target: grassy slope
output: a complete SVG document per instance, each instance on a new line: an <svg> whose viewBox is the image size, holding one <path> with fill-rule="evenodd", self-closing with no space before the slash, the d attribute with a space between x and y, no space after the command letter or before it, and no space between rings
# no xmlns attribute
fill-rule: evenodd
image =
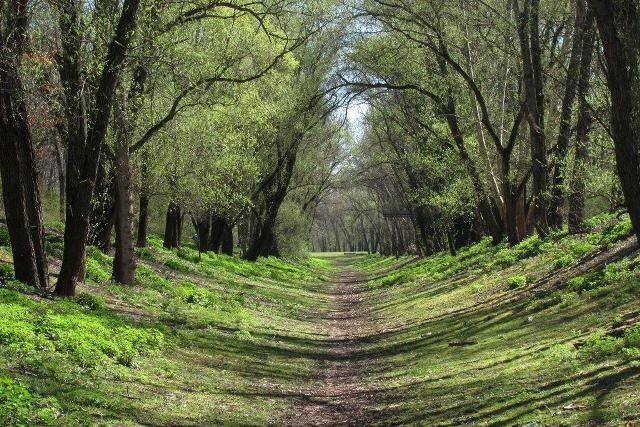
<svg viewBox="0 0 640 427"><path fill-rule="evenodd" d="M266 259L254 264L223 256L199 254L187 248L176 251L162 250L159 239L151 239L149 248L139 251L145 263L138 268L139 286L134 289L107 283L111 259L93 248L89 252L87 268L88 284L82 286L76 300L55 302L23 293L29 290L14 282L9 282L0 292L0 424L110 425L147 424L263 424L287 409L288 402L282 398L282 391L303 383L314 369L314 361L306 355L307 342L321 333L317 326L301 319L305 310L322 308L326 303L325 297L317 292L324 276L318 272L329 264L315 259L307 265L296 265L274 259ZM49 252L55 254L61 250L59 238L50 237ZM0 259L11 260L7 246L0 249ZM3 270L10 270L9 264L2 263Z"/></svg>
<svg viewBox="0 0 640 427"><path fill-rule="evenodd" d="M493 247L487 241L463 250L456 257L440 254L380 275L369 281L366 287L376 325L365 350L374 362L369 386L382 390L386 400L385 423L458 425L483 423L505 425L532 423L549 424L617 424L640 419L640 325L627 334L626 339L604 338L597 334L628 313L640 314L640 272L637 268L637 256L607 266L602 273L589 273L550 289L544 288L548 281L560 274L569 276L578 258L613 243L629 233L629 223L609 223L610 218L600 217L592 222L593 233L580 239L558 235L545 244L534 236L515 248ZM378 265L389 265L390 260L364 257L357 262L362 270L375 274ZM448 343L461 340L478 341L475 345L452 347ZM588 343L579 351L572 344L586 338Z"/></svg>

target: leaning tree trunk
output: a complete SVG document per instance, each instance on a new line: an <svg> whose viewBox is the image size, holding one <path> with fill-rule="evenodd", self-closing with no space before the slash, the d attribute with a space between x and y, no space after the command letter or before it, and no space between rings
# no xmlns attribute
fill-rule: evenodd
<svg viewBox="0 0 640 427"><path fill-rule="evenodd" d="M24 98L25 94L19 71L20 63L26 40L28 9L26 0L0 3L0 37L3 41L0 45L0 172L5 214L12 249L15 277L21 281L42 288L47 288L48 277L40 197L38 188L35 157Z"/></svg>
<svg viewBox="0 0 640 427"><path fill-rule="evenodd" d="M588 0L594 11L607 65L607 81L611 97L611 129L614 141L617 167L626 204L635 233L640 239L640 159L638 151L638 141L640 141L640 45L637 38L640 33L640 12L637 0Z"/></svg>

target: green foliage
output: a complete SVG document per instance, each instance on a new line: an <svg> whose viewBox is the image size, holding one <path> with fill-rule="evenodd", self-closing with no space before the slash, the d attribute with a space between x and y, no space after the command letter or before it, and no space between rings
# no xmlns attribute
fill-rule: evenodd
<svg viewBox="0 0 640 427"><path fill-rule="evenodd" d="M10 241L10 237L8 231L8 229L4 227L0 227L0 246L10 246L11 242Z"/></svg>
<svg viewBox="0 0 640 427"><path fill-rule="evenodd" d="M625 347L640 348L640 324L636 324L626 330L624 335Z"/></svg>
<svg viewBox="0 0 640 427"><path fill-rule="evenodd" d="M36 366L40 365L42 360L50 359L74 364L83 369L92 369L107 363L116 363L132 367L135 359L163 347L165 342L164 334L156 329L131 325L102 311L104 304L99 297L81 294L72 301L67 300L59 301L53 304L27 298L14 291L0 289L0 357L19 357L22 363L32 363Z"/></svg>
<svg viewBox="0 0 640 427"><path fill-rule="evenodd" d="M28 425L32 420L31 418L34 404L32 395L23 385L10 378L0 377L0 424L7 426Z"/></svg>
<svg viewBox="0 0 640 427"><path fill-rule="evenodd" d="M62 258L63 254L64 242L64 237L61 235L50 235L45 237L45 247L48 255L58 258Z"/></svg>
<svg viewBox="0 0 640 427"><path fill-rule="evenodd" d="M495 263L502 266L508 266L513 264L516 262L526 258L532 257L541 253L544 241L536 234L534 234L512 247L499 250L496 254Z"/></svg>
<svg viewBox="0 0 640 427"><path fill-rule="evenodd" d="M284 202L279 210L275 228L275 234L279 250L282 256L292 258L302 258L308 255L308 231L310 227L309 220L296 204L289 202Z"/></svg>
<svg viewBox="0 0 640 427"><path fill-rule="evenodd" d="M111 276L110 272L105 270L99 262L92 258L86 258L86 277L87 279L96 283L101 283L105 282L109 280Z"/></svg>
<svg viewBox="0 0 640 427"><path fill-rule="evenodd" d="M528 283L528 277L525 275L515 275L517 276L512 276L507 279L507 284L510 290L511 289L515 289L524 286Z"/></svg>
<svg viewBox="0 0 640 427"><path fill-rule="evenodd" d="M0 280L4 279L5 280L9 280L13 279L14 275L14 271L13 264L8 263L0 262Z"/></svg>
<svg viewBox="0 0 640 427"><path fill-rule="evenodd" d="M607 335L601 331L588 337L585 342L581 350L588 359L593 361L597 361L607 357L613 356L622 350L622 340L618 338Z"/></svg>
<svg viewBox="0 0 640 427"><path fill-rule="evenodd" d="M106 307L106 303L104 297L97 295L92 294L85 292L79 292L73 299L74 302L81 306L94 311L101 310Z"/></svg>

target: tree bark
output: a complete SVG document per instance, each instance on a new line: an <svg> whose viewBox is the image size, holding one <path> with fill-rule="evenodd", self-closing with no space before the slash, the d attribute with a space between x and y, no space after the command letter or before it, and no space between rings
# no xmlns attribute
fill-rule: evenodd
<svg viewBox="0 0 640 427"><path fill-rule="evenodd" d="M35 154L29 127L22 83L19 73L20 60L24 48L27 25L27 0L22 0L0 4L0 36L3 42L0 52L0 171L5 212L12 249L15 275L16 279L40 288L46 288L48 283L48 275L40 199L35 161Z"/></svg>
<svg viewBox="0 0 640 427"><path fill-rule="evenodd" d="M564 184L565 180L564 173L564 168L570 140L572 112L577 90L578 82L580 75L580 62L585 32L588 24L585 15L585 7L584 0L576 0L576 12L573 39L566 79L564 86L565 90L562 103L559 132L555 152L551 188L551 198L549 204L548 222L551 227L557 229L562 227L563 219L562 210L564 203Z"/></svg>
<svg viewBox="0 0 640 427"><path fill-rule="evenodd" d="M589 155L589 136L592 120L591 111L586 99L589 91L591 74L591 67L595 38L595 32L593 20L593 16L590 12L583 40L579 81L578 86L578 101L579 105L576 129L576 139L574 165L571 176L570 189L568 196L568 226L570 234L576 234L583 231L585 192L586 169Z"/></svg>
<svg viewBox="0 0 640 427"><path fill-rule="evenodd" d="M207 214L193 221L196 229L198 240L198 248L199 252L207 252L209 249L210 234L211 224L211 217Z"/></svg>
<svg viewBox="0 0 640 427"><path fill-rule="evenodd" d="M208 250L216 253L220 253L221 246L223 237L223 233L225 224L225 220L221 217L216 214L211 214L211 229L209 241L208 246Z"/></svg>
<svg viewBox="0 0 640 427"><path fill-rule="evenodd" d="M223 231L221 249L221 253L229 256L233 256L234 243L233 232L233 228L227 223L225 223Z"/></svg>
<svg viewBox="0 0 640 427"><path fill-rule="evenodd" d="M67 203L63 261L55 291L59 296L74 296L76 283L80 280L84 269L86 246L89 228L89 217L91 202L93 195L97 170L111 112L115 89L130 41L136 27L136 20L140 0L124 0L123 6L113 38L110 43L105 58L105 62L95 91L92 95L93 100L88 116L84 101L84 81L82 75L82 43L83 37L80 26L81 3L76 0L65 0L60 6L61 56L59 60L61 80L65 95L65 113L67 124Z"/></svg>
<svg viewBox="0 0 640 427"><path fill-rule="evenodd" d="M119 105L115 108L116 124L117 128L115 142L115 188L116 192L115 201L115 252L112 275L115 282L127 285L135 286L135 278L136 260L133 235L133 202L131 170L129 148L132 131L132 117L127 117L128 109L128 100L123 96Z"/></svg>
<svg viewBox="0 0 640 427"><path fill-rule="evenodd" d="M176 248L180 246L182 223L182 215L180 206L171 200L168 206L166 217L164 239L163 246L166 248Z"/></svg>
<svg viewBox="0 0 640 427"><path fill-rule="evenodd" d="M140 177L139 213L138 217L137 238L136 247L147 247L147 236L149 209L149 195L150 191L149 184L150 175L148 161L149 163L148 151L144 150L142 154Z"/></svg>
<svg viewBox="0 0 640 427"><path fill-rule="evenodd" d="M617 168L626 204L636 236L640 237L640 160L638 152L638 142L640 138L640 44L638 40L640 25L639 5L637 0L588 0L594 11L607 65L607 81L611 97L611 127L615 148Z"/></svg>
<svg viewBox="0 0 640 427"><path fill-rule="evenodd" d="M518 1L514 2L519 19L518 28L523 70L523 82L530 135L532 169L532 201L534 216L534 222L538 233L544 236L548 233L547 208L546 192L547 188L547 153L544 118L544 98L541 50L539 34L539 0L524 0L524 5L521 14L517 9Z"/></svg>

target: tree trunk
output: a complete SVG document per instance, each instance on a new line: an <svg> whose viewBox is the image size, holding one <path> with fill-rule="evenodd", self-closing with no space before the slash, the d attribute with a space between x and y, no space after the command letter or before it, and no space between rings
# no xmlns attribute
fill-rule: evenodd
<svg viewBox="0 0 640 427"><path fill-rule="evenodd" d="M524 5L522 13L517 12L519 16L518 31L520 43L523 71L523 82L530 134L532 170L532 200L535 226L539 234L543 236L548 233L547 208L547 202L545 194L547 189L547 154L544 119L544 99L541 50L539 35L539 0L524 0ZM518 2L513 2L517 9Z"/></svg>
<svg viewBox="0 0 640 427"><path fill-rule="evenodd" d="M182 222L182 215L180 206L171 200L168 206L166 217L165 229L163 247L170 249L179 247L180 245Z"/></svg>
<svg viewBox="0 0 640 427"><path fill-rule="evenodd" d="M607 81L611 97L611 127L615 148L617 168L626 204L635 233L640 239L640 160L638 152L638 141L640 141L640 45L637 38L640 33L640 19L637 0L588 0L594 11L607 65Z"/></svg>
<svg viewBox="0 0 640 427"><path fill-rule="evenodd" d="M44 241L44 234L34 152L24 99L25 95L19 73L20 62L25 42L27 23L27 2L23 0L0 5L1 16L0 33L3 43L0 48L0 172L6 220L12 248L15 275L16 279L37 287L46 288L48 283L48 269Z"/></svg>
<svg viewBox="0 0 640 427"><path fill-rule="evenodd" d="M111 246L111 240L113 227L115 222L116 204L115 197L116 193L115 170L113 165L107 170L103 160L98 167L98 172L96 177L95 194L91 202L90 223L89 236L88 240L89 244L96 246L106 253L110 252Z"/></svg>
<svg viewBox="0 0 640 427"><path fill-rule="evenodd" d="M140 175L141 182L140 183L139 210L136 247L147 247L147 235L149 210L149 178L150 180L148 165L148 152L145 150L142 154L142 161Z"/></svg>
<svg viewBox="0 0 640 427"><path fill-rule="evenodd" d="M135 285L136 258L135 254L133 232L133 202L131 170L129 150L129 142L133 130L132 126L131 117L127 117L128 101L123 95L120 104L115 108L116 124L117 128L115 142L115 188L116 192L115 201L115 230L116 240L112 274L115 282L127 285Z"/></svg>
<svg viewBox="0 0 640 427"><path fill-rule="evenodd" d="M209 249L209 242L210 236L211 220L210 215L207 214L194 221L195 226L198 239L198 248L199 252L207 252Z"/></svg>
<svg viewBox="0 0 640 427"><path fill-rule="evenodd" d="M221 253L229 256L233 256L234 243L233 234L233 228L229 224L225 222L223 231L221 249Z"/></svg>
<svg viewBox="0 0 640 427"><path fill-rule="evenodd" d="M83 36L80 23L81 5L76 0L60 5L60 27L61 39L60 70L61 80L65 95L65 113L67 124L67 203L63 260L55 292L59 296L74 296L77 281L84 279L84 272L86 245L89 229L89 217L98 166L112 107L115 89L130 41L136 27L136 19L140 0L124 0L115 33L109 45L105 58L104 65L93 97L92 108L87 109L84 103L85 84L83 78L82 62Z"/></svg>
<svg viewBox="0 0 640 427"><path fill-rule="evenodd" d="M576 0L576 7L575 26L568 69L564 87L565 90L562 103L560 121L560 125L555 154L549 206L548 220L550 226L556 229L561 228L563 223L562 208L564 204L565 184L564 170L571 132L571 120L580 72L580 60L584 35L588 24L585 15L585 7L584 0Z"/></svg>
<svg viewBox="0 0 640 427"><path fill-rule="evenodd" d="M61 143L61 141L64 136L64 132L59 130L58 133L58 137L54 137L54 144L56 160L56 165L58 177L59 201L59 215L61 220L64 221L65 217L65 203L66 183L65 162L64 149Z"/></svg>
<svg viewBox="0 0 640 427"><path fill-rule="evenodd" d="M208 246L208 250L219 254L223 238L223 233L225 224L225 220L216 214L211 214L211 232Z"/></svg>
<svg viewBox="0 0 640 427"><path fill-rule="evenodd" d="M589 154L588 144L592 119L590 107L585 99L589 92L591 73L591 67L595 38L592 13L590 11L583 41L579 81L578 86L578 101L579 105L576 129L576 142L574 164L572 173L568 198L569 205L568 218L568 226L570 234L576 234L583 231L585 196L585 181L587 177L587 165Z"/></svg>

